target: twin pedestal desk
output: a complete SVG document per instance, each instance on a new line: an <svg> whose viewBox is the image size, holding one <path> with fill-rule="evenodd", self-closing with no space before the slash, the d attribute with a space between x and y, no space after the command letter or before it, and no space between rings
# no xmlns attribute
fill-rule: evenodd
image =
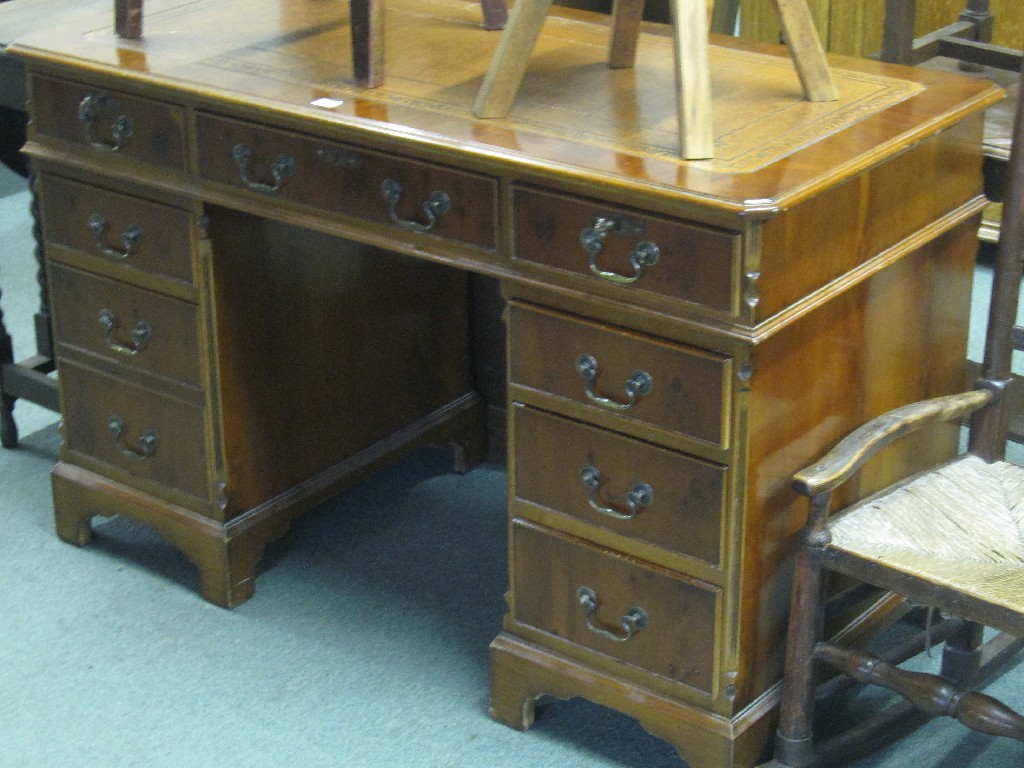
<svg viewBox="0 0 1024 768"><path fill-rule="evenodd" d="M121 514L151 525L197 564L205 599L230 607L250 598L260 553L297 516L380 464L425 442L451 442L467 467L484 455L488 407L507 416L510 569L507 617L492 647L491 714L518 729L530 725L538 695L582 696L637 717L697 768L753 765L770 739L781 672L791 553L803 510L790 489L790 475L861 422L899 404L961 389L981 192L983 110L1001 95L984 81L847 59L834 59L839 102L807 103L786 50L722 40L712 47L716 159L696 162L678 160L671 37L655 27L642 34L635 70L607 69L608 18L569 10L549 17L515 105L506 120L474 120L471 106L499 37L480 28L479 3L454 0L391 0L388 10L386 84L370 91L352 86L347 3L309 0L147 0L144 38L119 40L108 17L78 20L11 46L29 70L30 153L41 201L63 421L64 448L52 475L57 531L67 541L86 544L92 516ZM507 347L507 400L489 403L474 380L472 291L480 276L501 287ZM952 430L928 435L863 472L859 494L956 445Z"/></svg>

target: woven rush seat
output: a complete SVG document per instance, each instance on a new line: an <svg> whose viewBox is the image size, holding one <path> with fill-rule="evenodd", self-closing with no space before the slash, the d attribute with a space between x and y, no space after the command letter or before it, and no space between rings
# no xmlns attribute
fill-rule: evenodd
<svg viewBox="0 0 1024 768"><path fill-rule="evenodd" d="M1013 629L1024 632L1024 621L1016 612L1024 611L1024 468L1005 461L988 463L976 455L967 454L940 468L923 474L903 485L856 504L830 523L831 547L856 557L878 563L934 585L948 586L984 602L1015 612L1007 615L1016 620Z"/></svg>

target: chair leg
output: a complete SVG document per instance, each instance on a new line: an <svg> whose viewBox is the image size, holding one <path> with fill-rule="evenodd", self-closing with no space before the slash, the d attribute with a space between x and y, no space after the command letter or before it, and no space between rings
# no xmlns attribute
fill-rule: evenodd
<svg viewBox="0 0 1024 768"><path fill-rule="evenodd" d="M886 5L882 44L880 56L881 60L888 63L909 64L912 58L915 36L916 10L916 0L886 0Z"/></svg>
<svg viewBox="0 0 1024 768"><path fill-rule="evenodd" d="M773 0L776 6L786 40L801 82L805 96L809 101L816 102L837 100L838 94L829 70L824 50L808 6L806 0Z"/></svg>
<svg viewBox="0 0 1024 768"><path fill-rule="evenodd" d="M115 29L118 36L127 39L136 39L142 37L143 19L143 0L115 0Z"/></svg>
<svg viewBox="0 0 1024 768"><path fill-rule="evenodd" d="M630 68L634 66L635 59L644 8L644 0L614 0L611 25L612 29L609 53L609 67L614 68Z"/></svg>
<svg viewBox="0 0 1024 768"><path fill-rule="evenodd" d="M981 649L984 639L984 626L978 623L965 621L962 627L949 638L945 642L940 673L943 677L961 685L977 674L981 666Z"/></svg>
<svg viewBox="0 0 1024 768"><path fill-rule="evenodd" d="M385 0L350 0L350 26L354 82L358 87L373 88L383 85L385 68L384 57L385 42L384 37Z"/></svg>
<svg viewBox="0 0 1024 768"><path fill-rule="evenodd" d="M824 582L820 547L805 541L798 552L791 600L784 682L779 726L776 735L773 765L783 768L804 768L814 763L812 728L815 693L814 650L820 640L824 616Z"/></svg>
<svg viewBox="0 0 1024 768"><path fill-rule="evenodd" d="M994 29L994 16L991 11L989 0L969 0L964 10L959 16L959 20L973 24L975 28L974 40L984 43L991 43ZM959 67L962 71L975 73L982 72L986 69L983 65L965 61L959 61Z"/></svg>
<svg viewBox="0 0 1024 768"><path fill-rule="evenodd" d="M709 49L705 0L670 0L674 39L674 57L676 69L676 90L678 126L681 156L685 159L707 159L713 157L714 147Z"/></svg>
<svg viewBox="0 0 1024 768"><path fill-rule="evenodd" d="M532 52L553 0L522 0L515 3L496 51L477 96L473 109L474 115L480 118L495 118L507 115L518 92Z"/></svg>

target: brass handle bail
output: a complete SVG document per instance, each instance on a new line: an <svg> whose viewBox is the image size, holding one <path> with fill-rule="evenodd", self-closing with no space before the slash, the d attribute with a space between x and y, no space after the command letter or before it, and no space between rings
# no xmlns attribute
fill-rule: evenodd
<svg viewBox="0 0 1024 768"><path fill-rule="evenodd" d="M288 178L292 177L296 171L296 162L294 156L290 154L282 154L270 165L270 172L274 182L273 184L257 181L249 177L249 168L253 154L251 147L240 143L233 147L232 156L239 168L240 180L244 187L250 190L264 194L277 194L282 190Z"/></svg>
<svg viewBox="0 0 1024 768"><path fill-rule="evenodd" d="M612 507L601 504L597 499L597 495L602 482L602 476L600 471L595 465L587 464L580 469L580 479L589 490L588 503L591 508L604 515L619 520L632 520L645 508L651 505L654 499L654 491L651 485L645 482L635 482L626 494L626 503L629 508L628 512L618 510Z"/></svg>
<svg viewBox="0 0 1024 768"><path fill-rule="evenodd" d="M634 606L629 609L625 615L621 617L618 625L613 627L607 627L597 622L594 618L599 606L596 592L587 586L580 586L576 593L577 601L584 611L587 627L597 635L617 643L624 643L634 638L648 623L648 614L643 608Z"/></svg>
<svg viewBox="0 0 1024 768"><path fill-rule="evenodd" d="M131 118L124 114L117 114L110 126L111 140L107 141L93 136L94 125L101 112L110 112L117 113L122 109L119 102L105 94L87 94L80 103L78 109L78 119L83 128L83 132L87 142L95 148L113 152L119 151L134 133L134 127Z"/></svg>
<svg viewBox="0 0 1024 768"><path fill-rule="evenodd" d="M606 409L618 411L625 411L635 406L642 396L649 394L653 388L653 377L645 371L639 370L634 372L626 381L624 385L627 397L626 401L622 402L595 394L593 389L598 373L598 363L594 357L584 353L577 357L575 364L577 373L584 382L584 391L587 398L592 402Z"/></svg>
<svg viewBox="0 0 1024 768"><path fill-rule="evenodd" d="M381 186L381 193L388 206L389 219L393 223L406 230L422 233L430 232L437 224L440 219L451 210L452 204L449 194L438 190L431 192L427 200L422 204L422 209L427 219L425 224L416 221L403 219L399 215L397 210L403 193L403 189L400 183L392 179L385 179Z"/></svg>
<svg viewBox="0 0 1024 768"><path fill-rule="evenodd" d="M596 275L606 280L619 284L630 284L640 280L645 268L656 265L660 257L660 248L655 243L645 240L639 241L630 255L630 263L634 271L632 275L624 275L616 272L601 269L596 262L603 249L605 237L612 232L640 237L645 231L641 224L630 222L620 215L610 217L596 217L593 226L582 230L580 236L580 241L584 249L589 255L589 269Z"/></svg>

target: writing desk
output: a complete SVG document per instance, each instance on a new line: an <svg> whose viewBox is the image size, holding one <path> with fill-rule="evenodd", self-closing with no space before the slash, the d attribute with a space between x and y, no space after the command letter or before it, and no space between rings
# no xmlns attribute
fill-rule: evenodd
<svg viewBox="0 0 1024 768"><path fill-rule="evenodd" d="M768 740L779 679L792 543L803 511L789 487L790 474L862 421L899 404L961 389L981 190L983 112L1000 94L984 81L836 58L837 103L807 104L784 50L733 43L712 46L717 158L687 163L677 158L670 38L653 26L642 36L635 70L607 69L607 19L574 11L549 18L512 114L500 121L473 120L470 107L498 38L480 29L478 4L456 0L394 0L389 5L387 83L369 92L351 86L346 4L302 0L149 0L143 40L118 41L107 16L62 25L12 46L28 68L32 121L28 150L39 173L65 442L52 478L58 535L86 544L91 516L118 513L149 523L197 564L205 598L229 607L249 598L262 549L299 513L403 450L437 440L455 442L465 466L482 455L484 405L472 378L467 272L499 280L507 303L510 592L504 628L492 646L491 714L512 726L528 727L538 695L584 696L637 717L696 767L753 765ZM929 435L863 471L858 494L955 447L955 429Z"/></svg>

